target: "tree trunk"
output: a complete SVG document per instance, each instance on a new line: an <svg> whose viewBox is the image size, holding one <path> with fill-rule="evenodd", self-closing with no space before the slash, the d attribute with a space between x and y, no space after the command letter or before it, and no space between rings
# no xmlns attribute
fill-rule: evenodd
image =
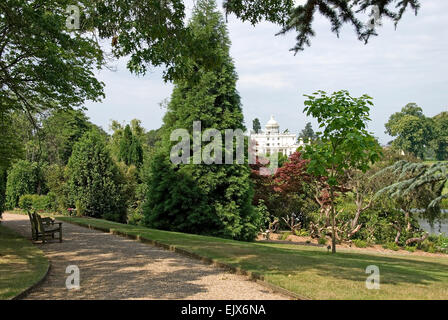
<svg viewBox="0 0 448 320"><path fill-rule="evenodd" d="M401 227L399 223L398 226L394 226L396 225L392 226L397 230L397 234L395 238L395 241L394 241L396 245L399 245L399 239L401 235Z"/></svg>
<svg viewBox="0 0 448 320"><path fill-rule="evenodd" d="M405 211L405 220L407 224L406 231L410 231L411 229L411 225L410 216L408 211Z"/></svg>
<svg viewBox="0 0 448 320"><path fill-rule="evenodd" d="M418 243L422 242L428 238L429 234L427 233L425 233L422 237L418 238L411 238L407 240L406 241L406 245L408 245L414 243Z"/></svg>
<svg viewBox="0 0 448 320"><path fill-rule="evenodd" d="M336 235L335 216L334 195L333 188L334 187L330 186L331 208L331 213L332 231L332 253L336 253Z"/></svg>

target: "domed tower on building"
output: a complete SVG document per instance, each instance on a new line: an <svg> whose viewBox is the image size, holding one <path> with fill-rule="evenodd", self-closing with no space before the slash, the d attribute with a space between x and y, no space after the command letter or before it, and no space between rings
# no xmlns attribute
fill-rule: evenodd
<svg viewBox="0 0 448 320"><path fill-rule="evenodd" d="M257 155L266 155L274 153L280 153L284 155L289 156L297 150L303 143L302 141L298 142L296 135L288 132L280 133L280 127L279 123L275 120L272 114L270 119L265 126L265 130L258 133L251 132L250 137L255 147L255 151Z"/></svg>
<svg viewBox="0 0 448 320"><path fill-rule="evenodd" d="M267 123L265 127L266 130L264 131L268 134L279 134L279 125L277 121L275 120L273 115L271 115L271 117L269 121Z"/></svg>

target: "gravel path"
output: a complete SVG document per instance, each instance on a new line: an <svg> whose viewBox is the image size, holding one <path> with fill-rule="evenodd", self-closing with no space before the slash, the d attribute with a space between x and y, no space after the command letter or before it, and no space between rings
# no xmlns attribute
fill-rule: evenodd
<svg viewBox="0 0 448 320"><path fill-rule="evenodd" d="M229 273L181 255L122 237L85 228L64 222L63 227L63 242L53 241L44 245L36 243L45 253L51 261L51 270L46 280L27 295L26 299L215 299L219 300L246 299L254 300L261 299L271 300L288 298L273 292L258 283L249 280L243 276ZM17 231L26 237L30 239L30 225L28 216L4 213L3 218L4 225ZM77 265L80 270L80 290L68 290L65 286L66 277L70 275L64 272L69 265Z"/></svg>

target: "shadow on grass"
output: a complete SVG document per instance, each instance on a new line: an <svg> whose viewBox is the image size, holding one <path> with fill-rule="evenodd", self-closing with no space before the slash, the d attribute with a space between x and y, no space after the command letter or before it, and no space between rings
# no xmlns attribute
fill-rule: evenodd
<svg viewBox="0 0 448 320"><path fill-rule="evenodd" d="M142 227L120 224L96 219L74 218L68 218L76 222L121 230L133 235L138 235L167 244L177 246L195 253L255 272L267 275L285 275L301 273L311 270L321 276L364 282L366 278L365 270L368 265L375 265L380 268L382 277L381 284L394 284L405 283L411 285L420 284L425 285L438 282L448 283L448 259L439 259L432 257L416 257L408 258L397 256L386 256L377 254L340 252L335 254L326 253L326 249L310 247L260 243L250 243L211 237L150 229Z"/></svg>

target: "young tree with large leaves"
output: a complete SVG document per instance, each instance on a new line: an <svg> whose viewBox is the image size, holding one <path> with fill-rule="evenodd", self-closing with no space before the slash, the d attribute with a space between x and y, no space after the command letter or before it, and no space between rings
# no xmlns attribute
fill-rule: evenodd
<svg viewBox="0 0 448 320"><path fill-rule="evenodd" d="M147 203L144 211L146 223L150 226L161 226L175 230L189 231L243 240L253 240L258 231L259 218L251 205L253 190L249 179L250 171L248 165L244 164L173 164L169 162L170 150L177 142L170 141L170 136L174 129L187 128L191 138L193 131L193 121L200 121L203 130L214 127L223 137L226 129L244 129L240 98L236 89L237 75L229 53L230 43L226 26L214 0L200 0L196 4L189 27L195 39L206 44L206 55L217 64L216 70L208 70L206 61L191 58L190 62L197 71L198 77L197 82L193 84L188 81L176 81L162 129L162 146L160 151L165 158L163 162L158 155L152 160L162 162L152 166ZM187 190L192 190L192 184L202 199L201 205L203 209L202 216L198 217L196 207L198 202L195 197L184 199L176 211L176 216L172 212L172 204L177 203ZM162 202L154 201L154 192L159 193ZM177 187L172 186L168 181L176 181ZM191 161L192 153L188 155ZM223 156L227 150L222 151ZM203 144L201 151L205 148Z"/></svg>
<svg viewBox="0 0 448 320"><path fill-rule="evenodd" d="M323 132L317 132L319 142L305 147L304 158L309 160L307 171L316 176L327 177L327 182L329 186L330 214L332 230L332 252L336 253L336 210L335 195L337 187L342 185L347 170L354 169L365 171L369 169L369 165L379 160L381 149L377 141L367 130L367 121L369 121L369 106L373 105L371 97L364 95L358 98L351 97L347 91L343 90L329 95L321 90L311 95L305 95L308 99L304 102L307 116L312 116L318 120L320 128L323 128Z"/></svg>

